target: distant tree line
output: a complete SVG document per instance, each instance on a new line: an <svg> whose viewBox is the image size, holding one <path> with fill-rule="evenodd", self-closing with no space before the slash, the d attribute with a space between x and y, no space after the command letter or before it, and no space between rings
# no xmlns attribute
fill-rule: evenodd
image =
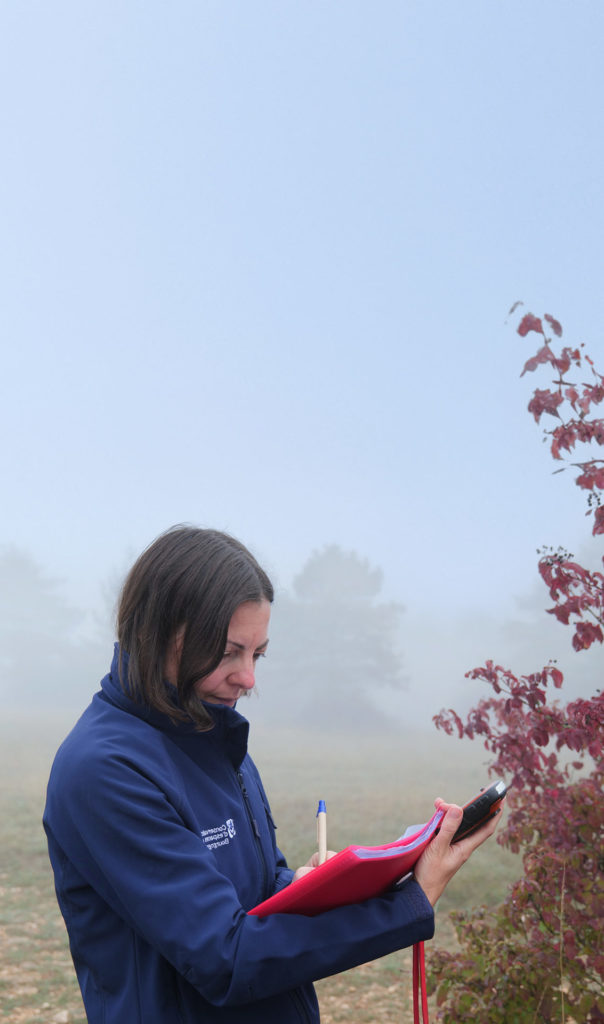
<svg viewBox="0 0 604 1024"><path fill-rule="evenodd" d="M270 688L270 698L264 711L284 724L307 726L328 730L364 729L388 726L388 716L380 711L373 698L377 689L401 689L405 684L399 645L400 624L404 609L400 604L378 600L383 580L383 572L356 553L331 544L312 554L293 582L292 591L278 596L271 625L271 641L267 663L259 669L260 686Z"/></svg>
<svg viewBox="0 0 604 1024"><path fill-rule="evenodd" d="M269 657L259 670L259 689L270 688L270 699L263 703L262 717L288 725L297 725L328 729L387 727L388 719L376 706L371 696L377 688L400 689L405 683L397 644L403 606L378 600L382 585L382 572L353 551L345 551L333 543L312 554L294 581L292 592L280 594L274 608ZM106 671L111 657L107 625L88 621L86 611L72 607L62 594L61 581L51 578L29 553L11 546L0 547L0 698L5 705L21 706L30 699L42 707L84 705Z"/></svg>
<svg viewBox="0 0 604 1024"><path fill-rule="evenodd" d="M100 626L82 631L86 613L71 606L62 593L60 581L50 577L28 552L12 546L4 546L0 551L0 701L4 706L39 708L72 706L77 702L83 705L99 680L109 657Z"/></svg>

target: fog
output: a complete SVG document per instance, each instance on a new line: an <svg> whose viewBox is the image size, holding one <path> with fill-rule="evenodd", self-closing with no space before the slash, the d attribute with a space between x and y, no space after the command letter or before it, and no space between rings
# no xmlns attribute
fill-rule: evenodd
<svg viewBox="0 0 604 1024"><path fill-rule="evenodd" d="M602 369L604 197L600 179L604 134L603 5L450 2L298 5L269 0L237 6L192 0L0 5L0 105L4 143L0 279L3 337L0 468L5 491L0 516L2 595L0 696L3 708L74 714L85 705L110 663L114 598L128 565L158 533L182 521L227 530L251 548L277 585L270 655L259 668L258 695L244 706L253 720L335 730L429 729L441 705L468 708L483 692L463 674L489 657L522 673L557 657L567 674L568 693L593 692L602 677L602 651L572 652L569 632L545 614L550 602L536 572L537 547L563 545L601 566L602 547L590 546L584 496L573 483L573 469L555 476L543 432L526 411L534 387L547 387L547 372L519 376L537 344L516 334L511 304L562 320L565 344L581 345ZM381 572L379 591L345 605L336 574L329 597L311 602L296 593L295 581L311 557L332 545Z"/></svg>
<svg viewBox="0 0 604 1024"><path fill-rule="evenodd" d="M571 647L572 628L563 626L544 610L552 605L541 579L516 596L515 614L497 619L487 609L449 613L423 611L404 601L385 600L382 570L360 554L330 544L312 554L288 587L277 591L271 623L269 653L258 666L256 692L239 703L239 710L254 723L270 727L356 736L393 732L420 737L433 731L432 718L442 707L453 707L461 714L489 693L485 685L465 678L466 672L490 659L519 674L534 672L554 659L566 675L563 690L552 695L564 700L593 694L604 678L604 659L601 644L577 654ZM7 546L0 552L2 677L0 699L5 712L25 711L35 719L60 712L72 720L84 709L109 667L114 639L114 615L120 580L107 581L98 604L92 607L70 605L60 581L54 580L26 552ZM580 554L588 565L600 554L597 542L586 544Z"/></svg>

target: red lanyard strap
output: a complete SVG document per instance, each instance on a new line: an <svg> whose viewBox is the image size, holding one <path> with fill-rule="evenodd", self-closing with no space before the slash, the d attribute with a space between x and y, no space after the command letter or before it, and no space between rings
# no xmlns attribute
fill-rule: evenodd
<svg viewBox="0 0 604 1024"><path fill-rule="evenodd" d="M429 1024L428 1008L426 988L424 947L423 941L413 945L413 1002L414 1024L420 1024L419 1005L421 991L421 998L422 1018L423 1024Z"/></svg>

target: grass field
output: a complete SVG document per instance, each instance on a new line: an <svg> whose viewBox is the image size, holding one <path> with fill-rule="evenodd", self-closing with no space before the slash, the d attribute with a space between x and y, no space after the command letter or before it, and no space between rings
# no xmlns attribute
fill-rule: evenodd
<svg viewBox="0 0 604 1024"><path fill-rule="evenodd" d="M423 737L354 737L348 740L320 735L309 740L308 735L266 733L254 726L251 750L261 770L278 827L278 842L293 866L305 862L314 849L317 799L325 799L328 807L328 845L335 850L351 843L377 844L394 840L407 825L428 820L435 795L464 802L486 781L484 753L478 745L466 744L438 735ZM0 798L2 821L0 876L0 1017L9 1024L85 1024L85 1017L68 949L65 930L56 904L41 822L45 786L53 753L72 722L67 718L47 716L44 722L25 724L25 717L5 719L0 734ZM403 951L318 984L323 1024L403 1024L411 1020L411 951ZM497 902L519 869L515 860L492 841L480 850L454 879L438 907L436 943L448 947L455 939L447 917L451 908Z"/></svg>

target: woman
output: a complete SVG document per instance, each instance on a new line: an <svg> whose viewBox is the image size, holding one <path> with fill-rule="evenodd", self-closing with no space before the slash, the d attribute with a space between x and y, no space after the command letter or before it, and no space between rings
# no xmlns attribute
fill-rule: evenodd
<svg viewBox="0 0 604 1024"><path fill-rule="evenodd" d="M494 822L452 847L451 839L461 818L461 808L436 801L446 813L440 832L418 861L413 877L383 896L308 918L299 915L247 916L247 911L296 878L277 847L270 809L256 768L247 753L248 722L234 709L238 698L253 688L255 661L266 653L273 588L266 574L239 541L216 531L179 526L162 535L141 555L125 581L118 612L118 640L111 669L85 713L59 749L52 770L44 819L59 904L66 924L89 1024L316 1024L320 1018L312 982L433 936L433 907L452 875L494 829ZM299 873L315 869L314 857Z"/></svg>

